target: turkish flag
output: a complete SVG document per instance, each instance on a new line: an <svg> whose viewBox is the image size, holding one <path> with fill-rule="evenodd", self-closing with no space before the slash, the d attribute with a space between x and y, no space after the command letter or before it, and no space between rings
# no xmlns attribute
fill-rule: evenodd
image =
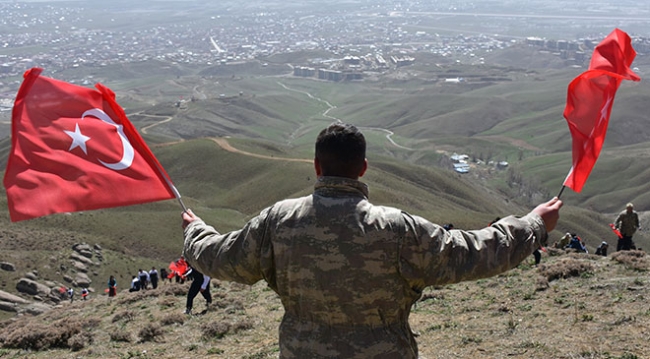
<svg viewBox="0 0 650 359"><path fill-rule="evenodd" d="M632 46L630 37L623 31L616 29L595 47L589 69L574 79L568 86L567 101L564 114L572 136L572 167L563 184L576 192L580 192L599 156L606 134L615 95L622 81L627 80L640 81L640 79L629 67L637 54Z"/></svg>
<svg viewBox="0 0 650 359"><path fill-rule="evenodd" d="M89 210L121 206L174 198L179 196L166 173L115 100L115 94L109 89L100 84L96 84L96 89L88 88L41 76L42 68L32 68L25 73L23 82L17 94L12 114L12 145L4 178L11 220L20 221L56 213Z"/></svg>

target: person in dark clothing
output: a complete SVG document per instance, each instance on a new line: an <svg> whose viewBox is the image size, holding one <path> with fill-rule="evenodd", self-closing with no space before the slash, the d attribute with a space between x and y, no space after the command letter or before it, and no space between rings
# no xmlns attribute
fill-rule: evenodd
<svg viewBox="0 0 650 359"><path fill-rule="evenodd" d="M166 268L161 268L160 271L160 278L163 283L165 280L169 280L170 284L171 282L171 278L168 278L169 273L167 272Z"/></svg>
<svg viewBox="0 0 650 359"><path fill-rule="evenodd" d="M212 298L210 292L210 277L202 274L197 269L190 268L188 272L183 277L189 277L192 281L188 292L186 306L185 314L191 314L193 306L193 301L197 294L200 292L206 301L206 310L208 309L212 301Z"/></svg>
<svg viewBox="0 0 650 359"><path fill-rule="evenodd" d="M603 241L597 248L595 253L596 255L607 256L608 244L607 242Z"/></svg>
<svg viewBox="0 0 650 359"><path fill-rule="evenodd" d="M158 284L158 271L154 268L156 267L152 267L152 268L149 272L149 279L151 283L153 289L156 289Z"/></svg>
<svg viewBox="0 0 650 359"><path fill-rule="evenodd" d="M533 252L533 255L535 259L535 266L539 265L539 264L541 261L541 247L537 249Z"/></svg>
<svg viewBox="0 0 650 359"><path fill-rule="evenodd" d="M567 247L565 248L569 248L574 249L579 252L588 253L588 252L582 241L582 239L574 233L572 233L572 237Z"/></svg>
<svg viewBox="0 0 650 359"><path fill-rule="evenodd" d="M114 297L116 294L116 287L117 283L116 280L113 275L111 275L108 281L108 296L110 297Z"/></svg>
<svg viewBox="0 0 650 359"><path fill-rule="evenodd" d="M149 276L147 272L145 270L139 269L138 276L140 284L140 289L145 290L147 289L148 282L149 280Z"/></svg>

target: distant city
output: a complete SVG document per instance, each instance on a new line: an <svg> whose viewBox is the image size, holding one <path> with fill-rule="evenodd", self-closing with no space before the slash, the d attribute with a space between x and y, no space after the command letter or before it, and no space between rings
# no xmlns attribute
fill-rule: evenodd
<svg viewBox="0 0 650 359"><path fill-rule="evenodd" d="M554 54L566 60L567 65L583 66L594 45L607 34L597 29L580 37L566 38L546 38L533 33L514 35L507 21L532 23L531 19L548 23L562 21L561 16L543 15L554 11L559 2L549 0L541 15L499 15L511 5L520 12L523 7L506 2L485 2L484 9L465 1L443 1L427 7L416 1L370 1L354 10L333 6L328 10L307 12L306 8L278 10L265 10L262 2L252 11L244 9L236 12L231 5L220 11L207 9L195 16L170 12L166 7L158 11L146 8L110 10L84 8L88 3L52 2L0 2L0 106L7 105L20 84L20 76L26 69L36 66L46 68L49 74L79 67L101 67L119 63L157 60L174 64L213 66L258 60L279 54L303 51L320 51L329 57L312 58L302 63L289 63L295 76L313 77L331 81L360 80L369 72L388 71L414 64L414 53L429 53L467 64L485 64L485 54L512 46L526 44ZM648 6L635 13L622 1L617 10L607 14L587 11L572 22L574 27L605 22L601 27L613 30L613 26L648 24ZM458 15L469 16L481 30L490 29L494 32L469 30L465 33L444 30ZM641 57L650 51L650 38L633 34L634 46ZM179 1L178 7L196 3ZM462 30L467 25L459 22L458 27ZM485 13L487 8L497 12Z"/></svg>

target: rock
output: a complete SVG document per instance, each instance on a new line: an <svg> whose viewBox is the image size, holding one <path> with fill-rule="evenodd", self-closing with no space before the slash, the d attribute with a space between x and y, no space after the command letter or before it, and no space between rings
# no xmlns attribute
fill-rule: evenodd
<svg viewBox="0 0 650 359"><path fill-rule="evenodd" d="M32 303L24 308L25 312L26 312L33 315L38 315L42 314L47 311L49 311L52 307L52 306L42 303Z"/></svg>
<svg viewBox="0 0 650 359"><path fill-rule="evenodd" d="M102 250L102 247L98 244L94 244L94 246L93 246L95 250L100 251Z"/></svg>
<svg viewBox="0 0 650 359"><path fill-rule="evenodd" d="M63 278L65 282L72 283L73 281L72 277L71 277L68 275L64 275Z"/></svg>
<svg viewBox="0 0 650 359"><path fill-rule="evenodd" d="M80 287L89 287L92 282L92 280L84 273L77 273L73 283L75 283Z"/></svg>
<svg viewBox="0 0 650 359"><path fill-rule="evenodd" d="M88 270L85 264L75 261L71 261L72 265L72 267L78 271L86 273Z"/></svg>
<svg viewBox="0 0 650 359"><path fill-rule="evenodd" d="M0 269L7 271L14 272L16 269L15 265L11 263L6 262L2 262L1 264L0 262Z"/></svg>
<svg viewBox="0 0 650 359"><path fill-rule="evenodd" d="M25 277L32 280L36 281L38 278L35 274L31 272L27 272L26 274L25 272Z"/></svg>
<svg viewBox="0 0 650 359"><path fill-rule="evenodd" d="M92 249L88 244L82 243L84 244L75 244L72 249L81 255L87 258L92 258Z"/></svg>
<svg viewBox="0 0 650 359"><path fill-rule="evenodd" d="M15 303L0 301L0 309L1 311L10 312L17 312L17 306Z"/></svg>
<svg viewBox="0 0 650 359"><path fill-rule="evenodd" d="M72 249L77 252L82 251L91 251L92 248L87 244L85 243L78 243L73 245Z"/></svg>
<svg viewBox="0 0 650 359"><path fill-rule="evenodd" d="M30 302L20 297L1 290L0 291L0 301L2 301L20 304L26 304Z"/></svg>
<svg viewBox="0 0 650 359"><path fill-rule="evenodd" d="M89 258L81 255L77 253L72 253L70 256L71 259L85 264L88 265L92 265L94 264L92 260Z"/></svg>
<svg viewBox="0 0 650 359"><path fill-rule="evenodd" d="M43 284L37 282L33 280L26 278L21 278L17 284L16 288L19 292L24 293L31 295L42 295L44 296L50 293L50 288Z"/></svg>

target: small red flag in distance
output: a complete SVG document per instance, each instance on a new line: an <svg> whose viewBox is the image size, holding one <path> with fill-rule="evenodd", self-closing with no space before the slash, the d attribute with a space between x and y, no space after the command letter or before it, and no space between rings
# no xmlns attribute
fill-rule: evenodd
<svg viewBox="0 0 650 359"><path fill-rule="evenodd" d="M641 81L639 77L629 68L637 54L632 46L630 37L623 31L616 29L595 47L589 69L578 76L569 84L567 94L567 101L564 114L572 136L572 167L563 185L570 188L576 192L581 191L598 158L604 142L615 95L620 85L623 80Z"/></svg>
<svg viewBox="0 0 650 359"><path fill-rule="evenodd" d="M143 203L179 197L168 176L115 100L114 92L98 83L95 89L83 87L41 76L42 68L32 68L25 73L23 82L18 92L12 114L12 128L11 149L4 178L11 220L19 221L56 213L81 211Z"/></svg>

